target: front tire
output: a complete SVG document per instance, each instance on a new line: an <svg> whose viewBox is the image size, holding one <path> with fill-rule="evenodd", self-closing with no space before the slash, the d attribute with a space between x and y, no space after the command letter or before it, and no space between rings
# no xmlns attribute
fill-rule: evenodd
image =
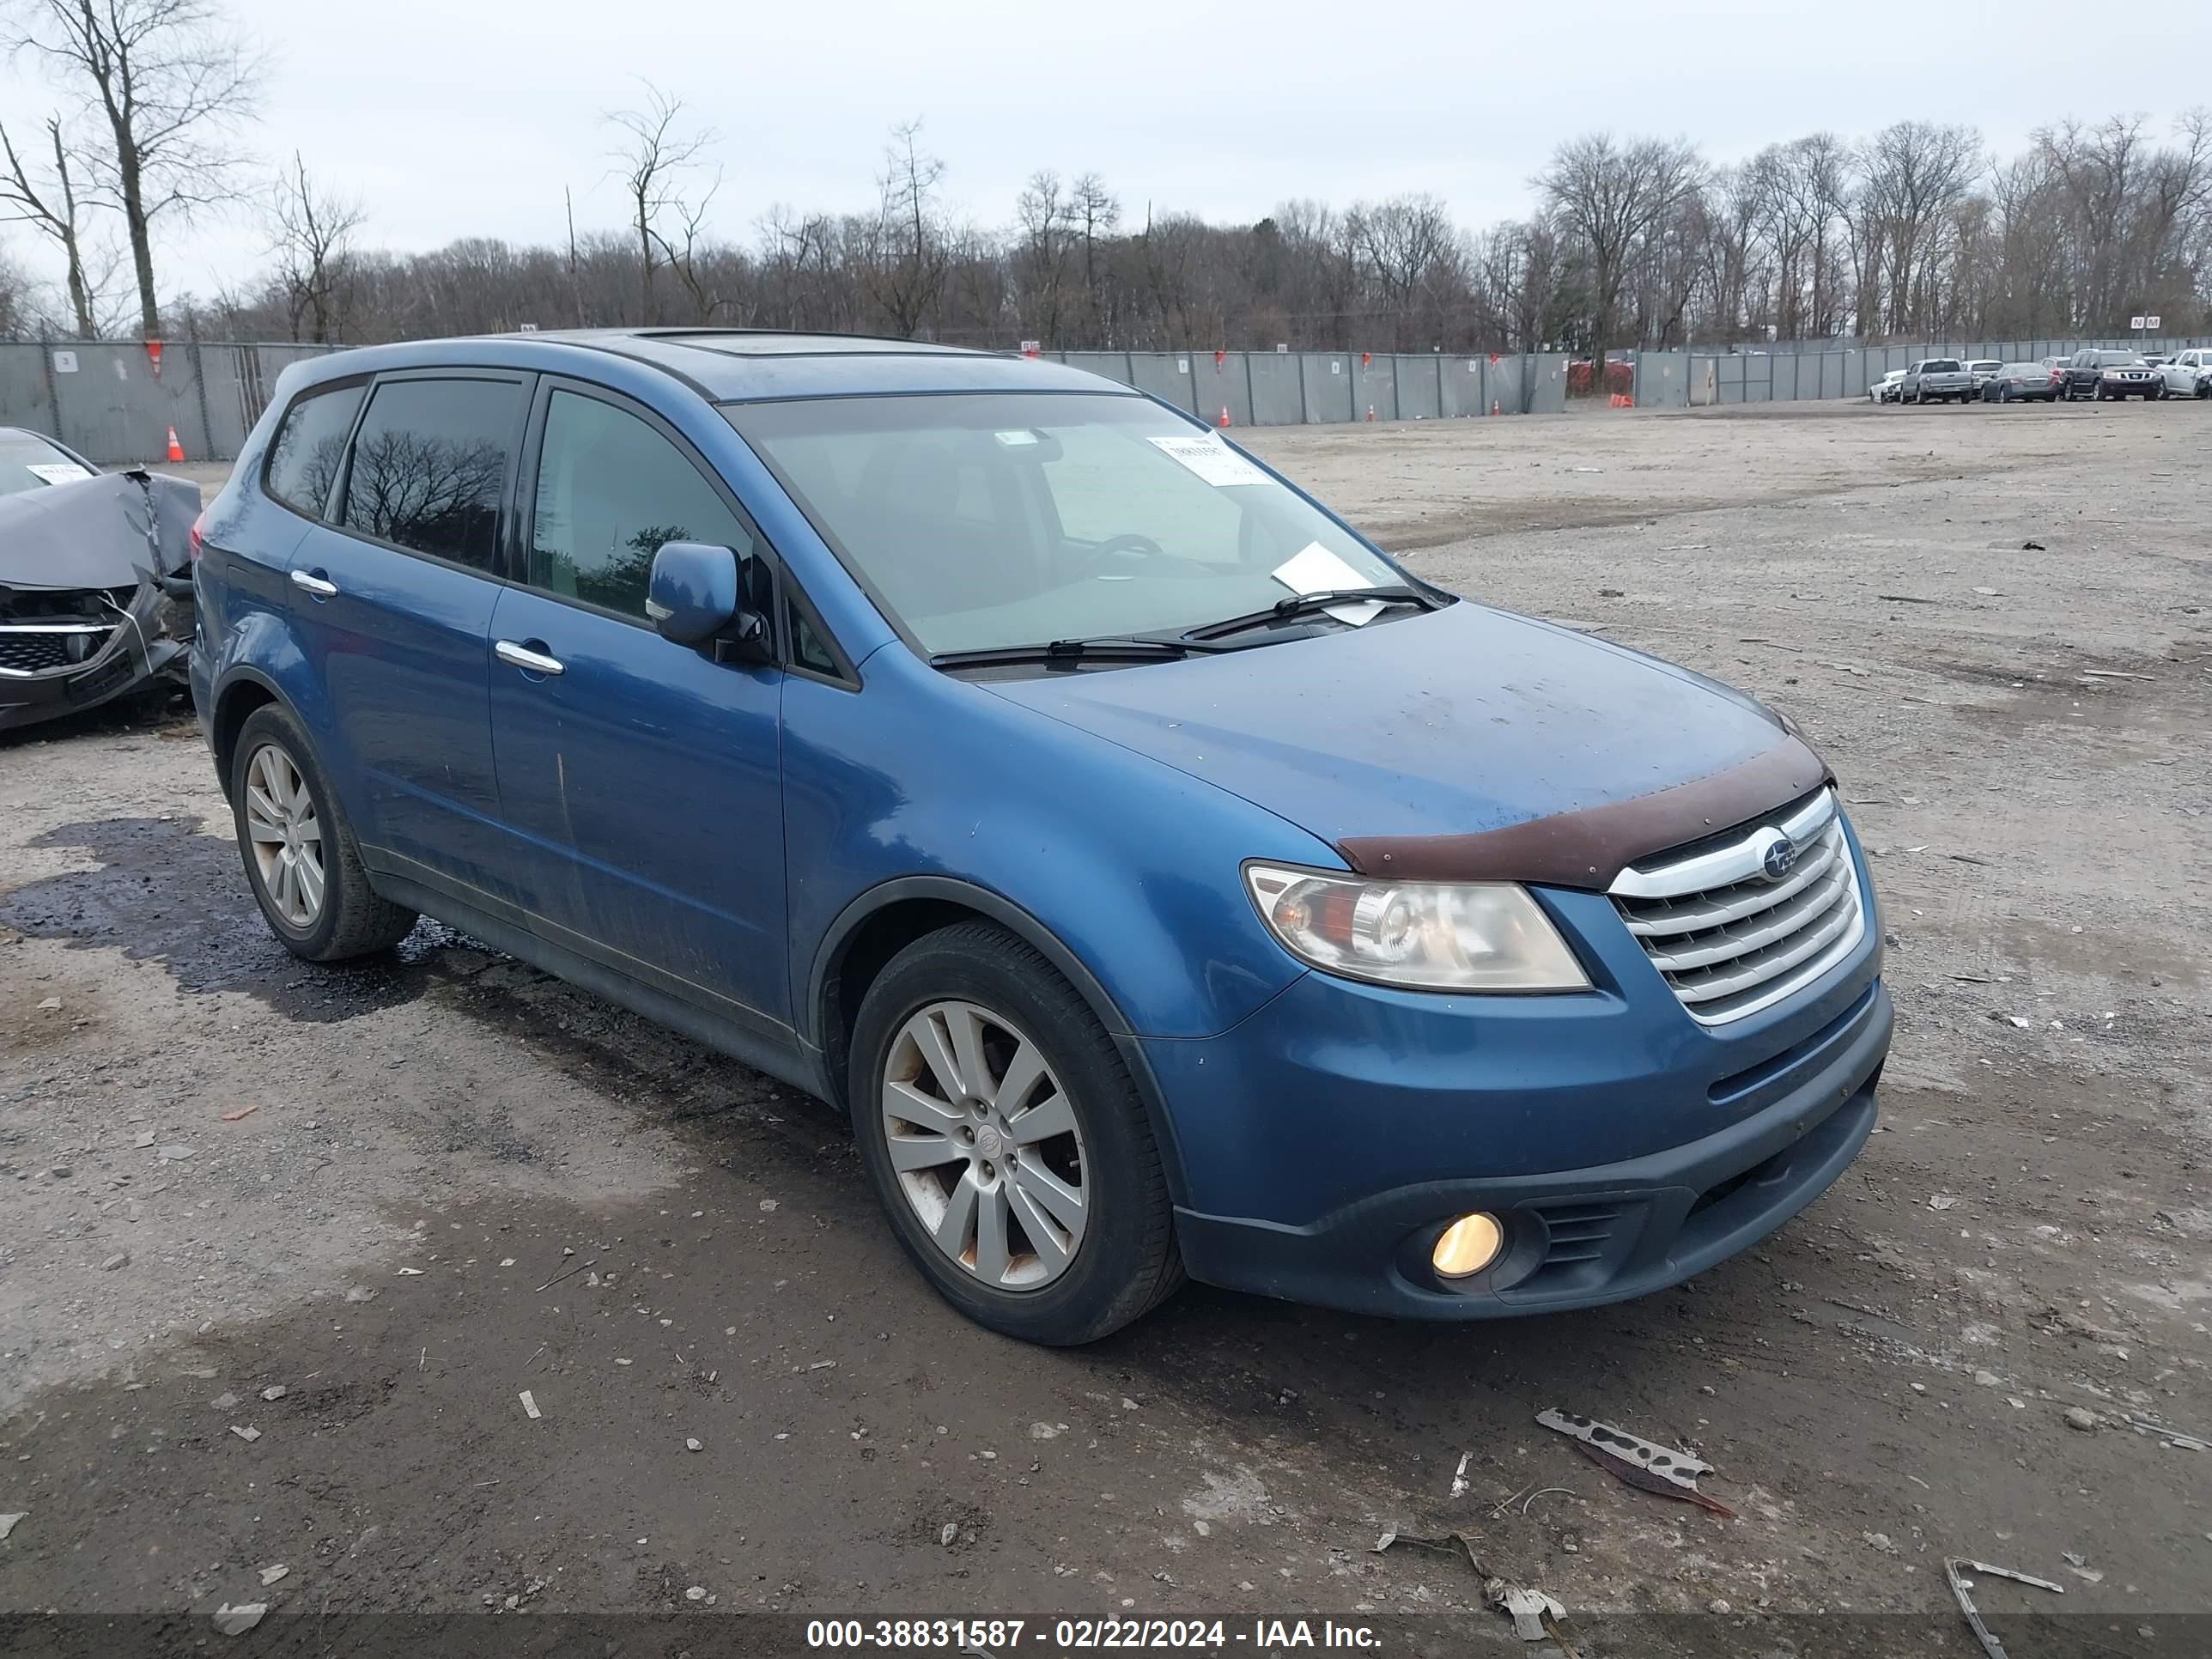
<svg viewBox="0 0 2212 1659"><path fill-rule="evenodd" d="M855 1023L847 1091L861 1158L902 1249L938 1291L970 1320L1011 1336L1050 1346L1093 1342L1138 1318L1180 1285L1182 1275L1164 1167L1145 1108L1112 1040L1086 1003L1037 951L996 927L975 921L925 936L896 955L867 989Z"/></svg>
<svg viewBox="0 0 2212 1659"><path fill-rule="evenodd" d="M303 729L288 710L272 702L254 711L243 724L234 749L229 789L238 843L250 887L272 932L291 953L312 963L333 963L387 950L411 931L417 915L377 896L371 888L349 826Z"/></svg>

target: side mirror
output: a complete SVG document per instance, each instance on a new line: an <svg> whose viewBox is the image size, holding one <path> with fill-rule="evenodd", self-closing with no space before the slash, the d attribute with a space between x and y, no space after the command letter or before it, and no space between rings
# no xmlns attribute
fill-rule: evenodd
<svg viewBox="0 0 2212 1659"><path fill-rule="evenodd" d="M647 614L662 636L686 647L699 647L715 638L729 642L732 657L757 659L764 653L768 635L765 618L750 605L752 556L726 547L684 542L665 543L654 554L647 599Z"/></svg>

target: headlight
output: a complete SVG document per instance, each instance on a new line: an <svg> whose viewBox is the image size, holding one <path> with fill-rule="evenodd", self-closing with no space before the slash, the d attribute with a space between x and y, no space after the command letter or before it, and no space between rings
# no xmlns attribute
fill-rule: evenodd
<svg viewBox="0 0 2212 1659"><path fill-rule="evenodd" d="M1589 988L1589 981L1554 927L1523 886L1508 883L1388 883L1284 866L1254 864L1244 866L1248 889L1267 927L1296 957L1333 974L1413 988L1467 992L1546 992Z"/></svg>

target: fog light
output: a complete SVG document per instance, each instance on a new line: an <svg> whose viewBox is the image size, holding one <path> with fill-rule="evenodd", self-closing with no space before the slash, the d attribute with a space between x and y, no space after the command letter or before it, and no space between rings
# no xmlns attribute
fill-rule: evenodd
<svg viewBox="0 0 2212 1659"><path fill-rule="evenodd" d="M1459 1279L1477 1273L1492 1263L1500 1253L1504 1240L1501 1224L1494 1216L1480 1212L1459 1218L1444 1231L1432 1251L1432 1266L1441 1277Z"/></svg>

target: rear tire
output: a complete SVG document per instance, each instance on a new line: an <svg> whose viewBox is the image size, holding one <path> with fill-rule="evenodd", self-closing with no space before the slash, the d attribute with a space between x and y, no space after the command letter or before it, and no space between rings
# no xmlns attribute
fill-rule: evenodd
<svg viewBox="0 0 2212 1659"><path fill-rule="evenodd" d="M902 1249L938 1292L970 1320L1012 1337L1051 1346L1092 1342L1137 1319L1181 1285L1183 1275L1163 1163L1146 1110L1114 1042L1088 1005L1038 951L1000 928L981 921L954 925L909 945L879 973L861 1001L851 1046L847 1091L861 1158ZM1067 1129L1023 1131L1024 1116L1055 1099L1066 1102ZM1080 1196L1080 1230L1062 1225L1069 1195ZM1006 1097L1028 1055L1036 1083Z"/></svg>
<svg viewBox="0 0 2212 1659"><path fill-rule="evenodd" d="M245 720L234 747L229 790L237 838L247 881L271 930L289 951L307 961L325 964L386 951L412 930L417 914L378 896L370 887L354 836L305 732L287 708L271 702L256 710Z"/></svg>

